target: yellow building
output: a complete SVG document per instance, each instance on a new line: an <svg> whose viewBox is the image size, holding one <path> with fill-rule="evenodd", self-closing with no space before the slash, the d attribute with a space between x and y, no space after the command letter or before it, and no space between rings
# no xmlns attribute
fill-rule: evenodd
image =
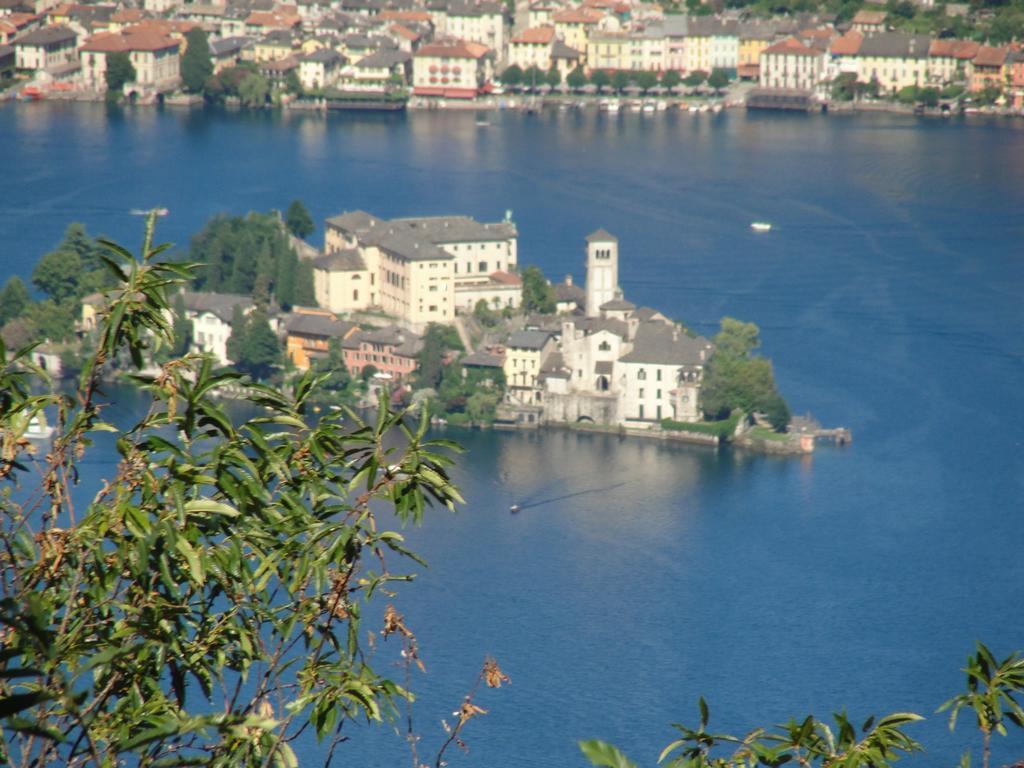
<svg viewBox="0 0 1024 768"><path fill-rule="evenodd" d="M555 347L551 334L544 331L526 330L512 333L507 343L503 368L510 391L520 402L529 403L538 398L528 391L537 389L538 384L537 379L546 358Z"/></svg>
<svg viewBox="0 0 1024 768"><path fill-rule="evenodd" d="M543 26L536 28L530 28L525 30L511 39L508 49L507 64L519 66L524 71L533 66L543 71L547 71L551 66L551 59L552 47L555 40L555 31L553 26Z"/></svg>
<svg viewBox="0 0 1024 768"><path fill-rule="evenodd" d="M560 10L552 14L552 18L555 28L556 36L562 40L565 44L581 52L586 51L588 38L595 31L605 15L601 12L590 8Z"/></svg>
<svg viewBox="0 0 1024 768"><path fill-rule="evenodd" d="M589 35L586 44L586 59L590 70L625 70L630 69L630 37L620 33L610 33L594 32Z"/></svg>
<svg viewBox="0 0 1024 768"><path fill-rule="evenodd" d="M915 35L891 32L866 35L862 42L857 56L858 68L858 80L865 82L877 81L882 92L894 93L907 86L925 86L928 79L928 55L931 41L928 35Z"/></svg>

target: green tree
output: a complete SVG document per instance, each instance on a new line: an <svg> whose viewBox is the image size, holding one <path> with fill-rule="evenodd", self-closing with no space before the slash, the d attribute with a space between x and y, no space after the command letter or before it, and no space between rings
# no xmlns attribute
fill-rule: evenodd
<svg viewBox="0 0 1024 768"><path fill-rule="evenodd" d="M248 315L245 324L245 332L241 343L239 359L235 360L236 367L258 381L266 380L270 377L276 367L281 366L282 352L280 341L270 326L267 314L262 309L257 309Z"/></svg>
<svg viewBox="0 0 1024 768"><path fill-rule="evenodd" d="M241 304L235 304L232 309L231 332L226 342L226 355L231 362L238 363L242 358L244 352L248 330L247 318Z"/></svg>
<svg viewBox="0 0 1024 768"><path fill-rule="evenodd" d="M204 85L214 72L206 32L199 27L194 27L185 34L186 50L181 56L180 73L184 88L188 93L203 93Z"/></svg>
<svg viewBox="0 0 1024 768"><path fill-rule="evenodd" d="M655 73L647 71L637 73L636 78L636 85L645 93L656 86L658 83L658 79Z"/></svg>
<svg viewBox="0 0 1024 768"><path fill-rule="evenodd" d="M682 81L681 77L677 71L673 70L666 70L661 77L661 85L665 88L670 90L679 86Z"/></svg>
<svg viewBox="0 0 1024 768"><path fill-rule="evenodd" d="M587 78L582 68L583 67L576 67L566 76L566 84L574 91L582 89L587 83Z"/></svg>
<svg viewBox="0 0 1024 768"><path fill-rule="evenodd" d="M31 302L31 297L22 280L17 276L11 276L6 282L0 294L0 327L15 318L20 316Z"/></svg>
<svg viewBox="0 0 1024 768"><path fill-rule="evenodd" d="M503 85L513 88L519 86L522 82L523 73L521 68L517 65L513 64L508 67L500 74L499 79Z"/></svg>
<svg viewBox="0 0 1024 768"><path fill-rule="evenodd" d="M726 317L721 320L721 329L714 339L715 350L706 369L701 388L701 406L707 418L715 419L725 418L734 408L749 413L756 411L773 414L769 418L775 428L781 430L788 424L788 408L777 392L771 362L764 358L752 356L760 345L759 330L756 325Z"/></svg>
<svg viewBox="0 0 1024 768"><path fill-rule="evenodd" d="M285 218L285 222L288 229L293 235L301 239L305 239L314 232L315 228L313 220L309 212L301 201L297 199L291 202L287 210Z"/></svg>
<svg viewBox="0 0 1024 768"><path fill-rule="evenodd" d="M631 74L623 70L616 70L612 76L611 85L614 91L621 94L631 83Z"/></svg>
<svg viewBox="0 0 1024 768"><path fill-rule="evenodd" d="M523 86L532 91L536 89L538 85L543 84L545 77L544 72L534 65L532 65L524 70L522 80Z"/></svg>
<svg viewBox="0 0 1024 768"><path fill-rule="evenodd" d="M296 70L292 69L285 75L285 92L298 96L302 96L304 92L304 89Z"/></svg>
<svg viewBox="0 0 1024 768"><path fill-rule="evenodd" d="M545 74L544 81L552 88L556 88L562 84L562 74L556 66L552 65Z"/></svg>
<svg viewBox="0 0 1024 768"><path fill-rule="evenodd" d="M417 356L417 365L416 380L419 388L437 388L441 382L445 367L444 362L448 352L462 350L463 346L454 328L430 322L423 337L423 345Z"/></svg>
<svg viewBox="0 0 1024 768"><path fill-rule="evenodd" d="M105 76L108 92L113 93L120 93L125 85L136 80L137 74L127 52L114 52L107 54Z"/></svg>
<svg viewBox="0 0 1024 768"><path fill-rule="evenodd" d="M727 72L721 68L714 68L709 76L708 75L707 83L715 92L717 94L729 84L729 77Z"/></svg>
<svg viewBox="0 0 1024 768"><path fill-rule="evenodd" d="M37 264L32 273L32 283L41 291L57 302L78 296L79 291L79 285L83 270L80 257L73 251L57 250L44 255Z"/></svg>
<svg viewBox="0 0 1024 768"><path fill-rule="evenodd" d="M683 81L684 84L689 87L694 88L706 82L708 76L706 72L699 70L695 70L687 74Z"/></svg>
<svg viewBox="0 0 1024 768"><path fill-rule="evenodd" d="M498 324L499 316L491 307L486 299L480 298L474 307L473 315L476 320L486 327L493 327Z"/></svg>
<svg viewBox="0 0 1024 768"><path fill-rule="evenodd" d="M1000 662L983 643L977 642L975 654L968 657L967 665L962 671L966 673L967 690L944 703L938 711L950 710L949 730L954 730L960 711L967 710L974 714L977 726L982 735L982 768L989 768L992 734L997 733L1003 737L1007 736L1006 719L1018 727L1024 727L1024 658L1017 651ZM969 754L962 764L969 765Z"/></svg>
<svg viewBox="0 0 1024 768"><path fill-rule="evenodd" d="M382 592L400 589L415 561L390 522L419 522L433 503L450 509L462 501L447 475L452 443L426 440L427 421L382 409L374 424L313 418L306 405L319 382L315 373L303 376L288 393L262 386L232 393L248 405L240 422L218 397L237 382L237 374L213 372L209 359L191 356L139 381L152 404L117 442L122 459L87 506L72 505L72 484L84 465L94 465L91 447L95 433L115 429L104 422L100 382L122 353L140 367L150 346L172 344L167 292L189 279L194 266L159 260L164 248L151 245L155 216L149 217L141 260L114 244L108 246L124 278L72 394L33 394L47 389L30 357L0 348L0 431L21 437L32 418L48 408L66 413L38 478L18 440L0 458L0 479L31 489L26 494L4 495L0 526L4 666L0 673L0 762L9 765L181 765L284 766L297 764L290 745L295 733L307 729L333 744L358 720L382 721L412 696L382 673L397 659L411 675L418 661L415 635L392 606L376 611ZM364 647L371 616L381 615L388 646ZM281 709L280 691L287 691L288 708ZM496 674L490 661L480 676Z"/></svg>
<svg viewBox="0 0 1024 768"><path fill-rule="evenodd" d="M602 92L607 87L611 84L611 78L607 71L601 70L594 70L590 76L589 83L597 88L598 93Z"/></svg>
<svg viewBox="0 0 1024 768"><path fill-rule="evenodd" d="M524 311L528 313L535 312L549 315L555 311L555 298L553 289L538 266L529 266L522 272L522 304Z"/></svg>
<svg viewBox="0 0 1024 768"><path fill-rule="evenodd" d="M24 312L24 316L36 330L38 338L59 342L69 339L73 334L78 304L72 300L67 300L58 302L48 299L43 301L30 304Z"/></svg>
<svg viewBox="0 0 1024 768"><path fill-rule="evenodd" d="M266 104L270 94L269 84L265 78L257 73L250 72L238 83L238 95L244 105L252 107L260 107Z"/></svg>

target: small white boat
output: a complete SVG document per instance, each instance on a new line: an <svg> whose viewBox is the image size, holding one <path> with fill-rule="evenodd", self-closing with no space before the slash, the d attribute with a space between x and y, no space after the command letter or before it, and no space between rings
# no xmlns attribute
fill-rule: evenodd
<svg viewBox="0 0 1024 768"><path fill-rule="evenodd" d="M643 104L642 108L642 112L648 114L654 113L656 109L654 103L647 102Z"/></svg>
<svg viewBox="0 0 1024 768"><path fill-rule="evenodd" d="M520 505L516 504L512 504L509 508L509 512L513 514L518 513L521 509Z"/></svg>
<svg viewBox="0 0 1024 768"><path fill-rule="evenodd" d="M476 127L490 127L490 122L486 120L482 119L477 119L475 123Z"/></svg>
<svg viewBox="0 0 1024 768"><path fill-rule="evenodd" d="M760 221L752 222L750 226L753 231L758 232L767 232L771 230L773 224L766 222Z"/></svg>

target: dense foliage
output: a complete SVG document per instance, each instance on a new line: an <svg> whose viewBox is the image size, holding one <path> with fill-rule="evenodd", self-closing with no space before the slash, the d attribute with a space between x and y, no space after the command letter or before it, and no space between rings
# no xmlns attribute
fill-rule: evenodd
<svg viewBox="0 0 1024 768"><path fill-rule="evenodd" d="M202 93L207 79L213 75L213 67L206 32L199 27L195 27L186 33L185 38L187 47L181 57L180 68L180 74L184 88L187 92L196 94Z"/></svg>
<svg viewBox="0 0 1024 768"><path fill-rule="evenodd" d="M300 260L291 246L279 216L275 213L252 213L244 217L220 215L214 218L191 240L189 260L206 265L196 273L195 286L197 290L250 295L263 302L273 299L286 309L294 305L315 306L312 267L308 261Z"/></svg>
<svg viewBox="0 0 1024 768"><path fill-rule="evenodd" d="M0 293L0 323L3 338L10 346L19 346L43 339L60 343L72 337L76 319L80 318L82 298L91 293L105 290L114 284L109 271L103 264L103 250L81 223L72 223L66 230L63 240L55 248L40 259L32 273L32 283L45 297L40 301L33 301L24 283L17 277L9 278Z"/></svg>
<svg viewBox="0 0 1024 768"><path fill-rule="evenodd" d="M299 200L293 200L290 204L285 215L285 223L289 231L295 236L303 240L315 231L315 226L312 218L309 212L303 203Z"/></svg>
<svg viewBox="0 0 1024 768"><path fill-rule="evenodd" d="M136 70L129 57L127 52L110 52L106 57L105 81L109 93L119 94L127 83L134 82L137 76Z"/></svg>
<svg viewBox="0 0 1024 768"><path fill-rule="evenodd" d="M529 266L522 272L522 308L527 313L538 313L549 314L555 311L556 305L554 291L538 266Z"/></svg>
<svg viewBox="0 0 1024 768"><path fill-rule="evenodd" d="M240 305L236 305L233 310L232 331L227 341L226 350L229 358L238 370L258 381L267 380L282 361L282 350L280 341L271 328L268 316L264 310L258 309L244 316Z"/></svg>
<svg viewBox="0 0 1024 768"><path fill-rule="evenodd" d="M760 345L759 330L756 325L726 317L721 320L721 331L714 337L715 350L704 376L701 392L701 405L707 418L714 419L727 417L731 411L738 409L747 413L758 412L764 413L775 428L782 431L791 420L788 407L776 388L771 361L753 354Z"/></svg>
<svg viewBox="0 0 1024 768"><path fill-rule="evenodd" d="M444 371L445 362L451 352L463 350L463 346L456 330L452 327L435 323L430 323L427 328L423 337L423 345L417 356L417 363L416 382L418 387L435 389L440 385Z"/></svg>
<svg viewBox="0 0 1024 768"><path fill-rule="evenodd" d="M195 265L160 261L164 247L152 247L154 216L150 217L140 260L114 244L104 244L119 279L96 344L72 395L34 395L39 375L26 348L12 353L0 344L0 483L0 621L3 643L0 652L0 763L13 765L286 766L297 764L288 740L307 727L336 747L345 722L385 719L410 697L406 689L371 667L376 654L363 644L368 622L380 629L377 594L411 578L393 568L417 560L377 515L387 508L402 521L419 521L432 503L451 508L461 499L446 473L453 444L424 440L425 420L410 428L406 415L381 408L375 422L311 420L306 406L321 377L308 373L289 393L249 384L234 373L216 373L207 357L190 356L168 363L155 375L136 377L152 404L140 421L124 430L105 423L97 386L111 360L124 353L140 366L152 346L172 343L167 300L174 288L194 277ZM73 487L95 434L116 431L120 465L88 504L77 503ZM399 639L389 654L409 672L418 661L415 637L392 606L386 606L381 634ZM46 408L59 414L52 450L34 459L24 434L30 420ZM239 421L215 394L232 386L248 414ZM480 709L467 698L449 743ZM480 679L496 686L507 678L488 660Z"/></svg>

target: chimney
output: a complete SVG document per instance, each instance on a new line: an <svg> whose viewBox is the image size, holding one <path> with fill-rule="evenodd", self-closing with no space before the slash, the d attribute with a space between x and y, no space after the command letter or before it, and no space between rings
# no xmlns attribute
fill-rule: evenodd
<svg viewBox="0 0 1024 768"><path fill-rule="evenodd" d="M564 281L566 286L572 286L573 284L573 279L571 274L567 274L565 277L565 281Z"/></svg>

